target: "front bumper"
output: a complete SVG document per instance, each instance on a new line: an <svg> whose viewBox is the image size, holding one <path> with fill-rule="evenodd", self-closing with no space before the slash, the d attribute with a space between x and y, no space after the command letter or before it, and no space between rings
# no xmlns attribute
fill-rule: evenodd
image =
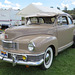
<svg viewBox="0 0 75 75"><path fill-rule="evenodd" d="M44 53L40 54L31 54L33 55L29 54L24 54L10 53L8 51L8 56L7 57L3 56L0 55L0 59L4 61L12 63L14 67L16 64L25 65L36 66L41 65L44 61ZM25 56L26 58L26 60L24 60L20 57Z"/></svg>

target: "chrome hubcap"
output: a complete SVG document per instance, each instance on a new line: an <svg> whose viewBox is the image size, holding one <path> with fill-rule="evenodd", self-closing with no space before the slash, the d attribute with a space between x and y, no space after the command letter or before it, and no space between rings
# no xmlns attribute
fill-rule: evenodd
<svg viewBox="0 0 75 75"><path fill-rule="evenodd" d="M49 50L46 54L45 63L47 66L50 62L51 56L51 52Z"/></svg>

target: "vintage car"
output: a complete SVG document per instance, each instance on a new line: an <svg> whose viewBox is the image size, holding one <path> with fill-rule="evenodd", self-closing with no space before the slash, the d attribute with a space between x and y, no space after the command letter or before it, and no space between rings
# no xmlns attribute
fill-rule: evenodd
<svg viewBox="0 0 75 75"><path fill-rule="evenodd" d="M27 25L23 26L16 27L10 28L8 28L5 32L5 39L0 42L0 59L4 60L2 61L6 61L14 64L12 65L15 66L17 64L33 66L37 66L41 65L42 69L46 70L47 69L51 66L53 59L53 57L58 55L58 53L69 47L73 45L74 47L75 41L75 27L73 23L72 17L68 14L64 13L65 14L57 14L53 16L35 16L27 17L26 20Z"/></svg>

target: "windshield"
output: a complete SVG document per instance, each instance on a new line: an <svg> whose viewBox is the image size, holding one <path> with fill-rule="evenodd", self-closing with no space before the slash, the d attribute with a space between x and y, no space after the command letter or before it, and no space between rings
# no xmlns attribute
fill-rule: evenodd
<svg viewBox="0 0 75 75"><path fill-rule="evenodd" d="M27 25L36 24L54 24L55 21L55 17L33 17L25 19L27 20Z"/></svg>

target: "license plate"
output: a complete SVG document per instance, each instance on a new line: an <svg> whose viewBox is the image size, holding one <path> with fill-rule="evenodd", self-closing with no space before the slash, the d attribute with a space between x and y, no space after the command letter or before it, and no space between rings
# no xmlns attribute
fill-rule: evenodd
<svg viewBox="0 0 75 75"><path fill-rule="evenodd" d="M8 52L6 51L1 51L1 56L6 57L8 56Z"/></svg>

